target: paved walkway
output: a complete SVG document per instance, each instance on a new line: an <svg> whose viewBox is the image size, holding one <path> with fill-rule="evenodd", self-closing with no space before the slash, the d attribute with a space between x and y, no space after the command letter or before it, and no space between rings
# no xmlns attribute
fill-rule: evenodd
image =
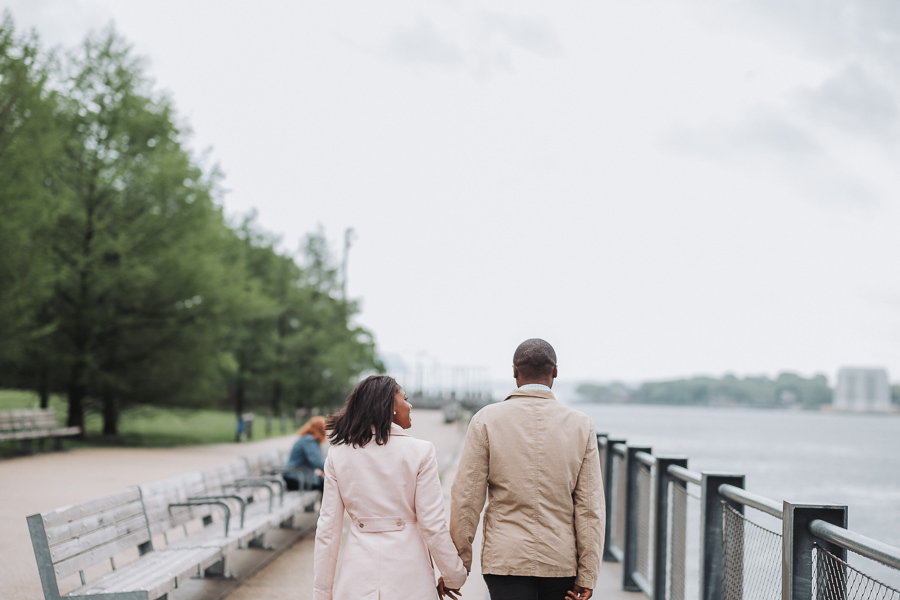
<svg viewBox="0 0 900 600"><path fill-rule="evenodd" d="M293 435L251 443L159 449L89 449L0 460L0 597L4 600L34 600L43 596L25 518L30 515L115 492L133 486L219 465L237 457L291 446ZM231 586L213 586L203 600L221 597L221 590L231 590L227 600L258 600L303 599L311 596L313 535L296 543L236 589ZM464 430L460 425L444 425L440 411L414 410L411 435L435 442L449 512L449 491ZM620 572L618 565L605 563L595 596L606 600L637 599L643 597L620 591ZM463 589L464 597L470 600L484 600L486 593L480 574L476 570ZM477 570L480 559L476 553L473 568ZM478 538L475 543L476 552L481 546Z"/></svg>

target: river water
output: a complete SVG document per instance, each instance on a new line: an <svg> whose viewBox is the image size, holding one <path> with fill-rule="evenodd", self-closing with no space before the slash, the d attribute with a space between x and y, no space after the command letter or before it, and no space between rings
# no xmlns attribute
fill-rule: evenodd
<svg viewBox="0 0 900 600"><path fill-rule="evenodd" d="M687 456L690 470L739 474L746 475L746 489L776 501L848 505L849 529L900 548L900 414L859 414L729 408L574 404L576 408L592 416L598 432L608 433L633 445L651 446L655 455ZM758 521L775 529L781 525L766 522L766 514ZM900 583L891 575L890 584Z"/></svg>

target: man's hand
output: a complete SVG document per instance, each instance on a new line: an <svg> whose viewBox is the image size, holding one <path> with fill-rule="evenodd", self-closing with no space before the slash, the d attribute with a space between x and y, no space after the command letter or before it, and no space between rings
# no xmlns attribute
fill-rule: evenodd
<svg viewBox="0 0 900 600"><path fill-rule="evenodd" d="M454 589L445 587L443 577L440 577L438 581L437 589L439 597L443 599L446 595L454 600L461 596L459 589Z"/></svg>
<svg viewBox="0 0 900 600"><path fill-rule="evenodd" d="M567 600L587 600L592 597L593 589L585 588L576 584L573 586L573 590L568 591L566 595Z"/></svg>

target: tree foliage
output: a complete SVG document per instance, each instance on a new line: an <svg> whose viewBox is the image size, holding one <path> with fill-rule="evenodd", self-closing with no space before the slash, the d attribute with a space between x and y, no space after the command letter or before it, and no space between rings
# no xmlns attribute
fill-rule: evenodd
<svg viewBox="0 0 900 600"><path fill-rule="evenodd" d="M51 287L51 271L45 257L47 250L44 238L57 205L52 176L52 165L61 148L62 137L55 125L55 95L48 90L48 80L53 66L51 57L42 55L36 36L17 36L10 15L6 13L0 25L0 341L0 360L13 361L20 364L25 360L23 343L46 335L47 331L37 326L39 308Z"/></svg>
<svg viewBox="0 0 900 600"><path fill-rule="evenodd" d="M41 54L36 36L17 37L8 14L0 28L0 314L0 333L6 342L0 352L0 385L37 389L45 399L50 391L67 395L69 424L83 426L86 410L102 413L105 434L115 434L121 409L134 404L197 406L231 402L238 414L260 405L271 409L328 404L347 392L359 373L379 368L370 334L351 324L358 307L336 294L333 262L323 233L311 234L303 253L303 265L276 249L277 240L257 229L252 218L230 227L217 200L217 172L204 172L186 148L169 98L154 92L140 61L113 28L90 36L60 64Z"/></svg>
<svg viewBox="0 0 900 600"><path fill-rule="evenodd" d="M739 378L729 374L721 378L697 377L682 380L646 382L637 389L629 391L622 385L602 386L586 384L579 387L577 391L591 401L604 402L626 401L636 403L711 406L793 407L816 408L832 402L832 391L824 375L816 375L811 378L805 378L793 373L785 372L772 379L764 376Z"/></svg>

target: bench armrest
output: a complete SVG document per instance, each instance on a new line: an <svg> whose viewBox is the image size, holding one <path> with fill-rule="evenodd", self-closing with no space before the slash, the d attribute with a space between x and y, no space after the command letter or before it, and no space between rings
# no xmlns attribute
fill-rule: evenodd
<svg viewBox="0 0 900 600"><path fill-rule="evenodd" d="M224 484L220 487L224 489L229 488L239 489L246 488L264 488L268 490L269 494L269 512L273 512L273 507L274 491L270 482L237 480L236 481L228 484Z"/></svg>
<svg viewBox="0 0 900 600"><path fill-rule="evenodd" d="M223 507L225 511L225 537L229 536L228 535L231 512L230 506L223 500L196 500L194 501L176 503L172 503L168 505L168 509L171 514L171 507L182 506L194 506L214 504Z"/></svg>
<svg viewBox="0 0 900 600"><path fill-rule="evenodd" d="M246 508L246 500L242 496L235 494L221 494L219 495L214 495L194 496L187 499L188 501L201 500L224 500L231 499L237 501L240 506L240 528L244 528L244 520Z"/></svg>
<svg viewBox="0 0 900 600"><path fill-rule="evenodd" d="M256 476L254 477L243 478L236 480L239 483L246 483L263 484L267 483L277 485L279 489L279 496L280 506L284 505L285 482L282 477L262 476Z"/></svg>

